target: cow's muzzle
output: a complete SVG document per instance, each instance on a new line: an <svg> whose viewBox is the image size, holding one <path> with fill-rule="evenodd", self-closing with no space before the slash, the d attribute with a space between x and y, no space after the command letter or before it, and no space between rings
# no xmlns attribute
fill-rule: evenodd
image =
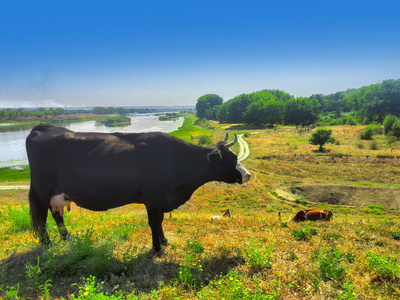
<svg viewBox="0 0 400 300"><path fill-rule="evenodd" d="M238 162L236 168L240 173L241 175L241 182L239 179L238 182L242 184L248 182L250 178L251 174L246 170L240 162Z"/></svg>

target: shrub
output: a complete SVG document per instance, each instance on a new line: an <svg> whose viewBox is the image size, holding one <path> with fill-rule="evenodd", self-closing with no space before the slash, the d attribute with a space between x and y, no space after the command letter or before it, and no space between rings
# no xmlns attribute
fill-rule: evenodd
<svg viewBox="0 0 400 300"><path fill-rule="evenodd" d="M199 138L198 144L201 145L207 145L212 143L211 137L206 135L201 135Z"/></svg>
<svg viewBox="0 0 400 300"><path fill-rule="evenodd" d="M366 128L362 130L361 130L360 134L360 138L363 140L372 140L373 135L373 131L372 129L368 127L369 125Z"/></svg>
<svg viewBox="0 0 400 300"><path fill-rule="evenodd" d="M400 230L394 230L396 231L392 232L392 236L395 240L399 240L400 238Z"/></svg>
<svg viewBox="0 0 400 300"><path fill-rule="evenodd" d="M199 254L203 253L204 252L204 248L201 243L197 242L187 241L187 246L196 253Z"/></svg>
<svg viewBox="0 0 400 300"><path fill-rule="evenodd" d="M311 203L308 201L308 200L297 197L296 199L295 197L295 203L298 204L307 205Z"/></svg>
<svg viewBox="0 0 400 300"><path fill-rule="evenodd" d="M388 134L392 129L393 124L397 121L398 121L398 118L396 116L392 115L387 115L383 122L384 127L384 131L385 135L389 135Z"/></svg>
<svg viewBox="0 0 400 300"><path fill-rule="evenodd" d="M328 129L322 129L322 128L312 133L312 137L309 139L309 143L313 145L319 145L319 151L322 152L324 151L324 147L323 146L327 143L335 143L335 138L331 136L332 132L332 130Z"/></svg>
<svg viewBox="0 0 400 300"><path fill-rule="evenodd" d="M370 149L373 150L378 150L378 143L376 141L372 141L370 145Z"/></svg>
<svg viewBox="0 0 400 300"><path fill-rule="evenodd" d="M394 136L387 136L387 141L389 145L390 145L394 144L397 140L398 139Z"/></svg>

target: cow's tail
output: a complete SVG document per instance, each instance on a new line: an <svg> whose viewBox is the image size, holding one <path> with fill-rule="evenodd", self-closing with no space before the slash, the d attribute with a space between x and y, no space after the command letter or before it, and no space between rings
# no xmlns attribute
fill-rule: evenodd
<svg viewBox="0 0 400 300"><path fill-rule="evenodd" d="M48 207L42 203L31 181L29 195L30 214L31 218L32 232L36 237L43 238L44 233L46 229L46 223L48 211Z"/></svg>

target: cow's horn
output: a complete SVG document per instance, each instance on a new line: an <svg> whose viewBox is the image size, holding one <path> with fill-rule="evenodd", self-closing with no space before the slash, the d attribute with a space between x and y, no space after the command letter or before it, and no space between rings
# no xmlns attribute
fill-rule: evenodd
<svg viewBox="0 0 400 300"><path fill-rule="evenodd" d="M226 133L226 135L223 141L225 144L227 143L228 139L228 133Z"/></svg>
<svg viewBox="0 0 400 300"><path fill-rule="evenodd" d="M238 139L237 135L238 134L234 133L235 138L234 139L232 142L226 144L225 146L228 148L232 146L236 143L237 143Z"/></svg>

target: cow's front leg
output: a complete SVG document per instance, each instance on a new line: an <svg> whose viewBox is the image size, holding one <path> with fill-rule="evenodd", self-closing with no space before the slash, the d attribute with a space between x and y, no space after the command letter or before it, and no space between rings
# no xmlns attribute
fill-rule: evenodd
<svg viewBox="0 0 400 300"><path fill-rule="evenodd" d="M53 217L57 225L60 235L61 239L64 240L68 239L70 236L66 227L65 227L63 215L62 213L61 215L59 211L55 211L53 212L50 208Z"/></svg>
<svg viewBox="0 0 400 300"><path fill-rule="evenodd" d="M150 207L146 207L147 209L149 225L151 229L152 233L153 249L155 251L156 255L160 256L163 254L163 250L161 245L162 239L162 237L165 241L165 238L162 229L162 222L164 218L164 213L159 209Z"/></svg>

